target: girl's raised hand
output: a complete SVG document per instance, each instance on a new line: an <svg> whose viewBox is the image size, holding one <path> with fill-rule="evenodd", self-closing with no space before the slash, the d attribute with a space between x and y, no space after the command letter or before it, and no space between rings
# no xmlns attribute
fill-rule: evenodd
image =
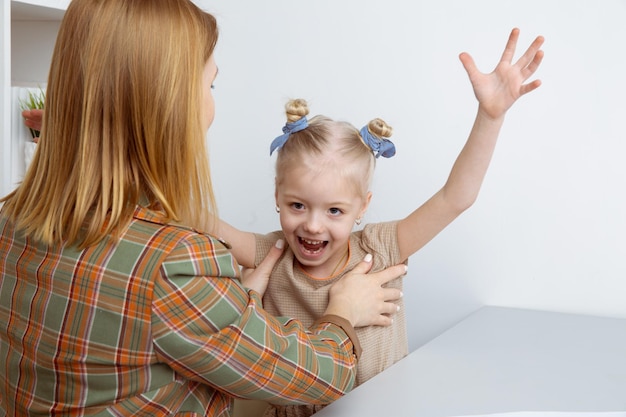
<svg viewBox="0 0 626 417"><path fill-rule="evenodd" d="M543 58L544 54L541 47L545 39L541 36L537 37L522 56L514 64L512 61L519 36L519 29L513 28L501 58L495 69L489 74L481 73L477 68L471 56L465 52L461 53L459 57L468 75L476 97L479 102L479 110L487 116L495 119L503 116L518 98L525 94L534 90L541 85L540 79L525 83L537 70Z"/></svg>

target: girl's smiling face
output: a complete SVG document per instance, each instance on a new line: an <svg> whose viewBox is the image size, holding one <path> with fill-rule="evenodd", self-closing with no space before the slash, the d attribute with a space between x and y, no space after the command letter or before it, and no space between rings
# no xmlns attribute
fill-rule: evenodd
<svg viewBox="0 0 626 417"><path fill-rule="evenodd" d="M305 271L312 276L320 278L330 277L335 271L339 271L347 253L349 237L356 219L361 218L368 206L371 193L364 196L359 194L354 184L332 169L311 170L304 164L290 171L276 187L276 202L280 210L280 222L287 242Z"/></svg>

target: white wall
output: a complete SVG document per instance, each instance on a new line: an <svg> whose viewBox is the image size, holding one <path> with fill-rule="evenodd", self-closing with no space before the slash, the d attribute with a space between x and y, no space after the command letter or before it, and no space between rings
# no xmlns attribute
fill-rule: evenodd
<svg viewBox="0 0 626 417"><path fill-rule="evenodd" d="M308 98L313 112L361 125L374 117L383 117L395 127L396 158L379 160L368 222L403 218L441 186L470 129L477 105L457 54L467 49L484 72L496 65L511 28L521 27L520 52L540 33L546 37L544 62L537 75L544 83L541 88L523 99L510 111L478 203L410 260L409 275L405 282L411 348L419 346L482 305L487 304L611 316L626 317L626 141L625 117L626 69L626 0L513 1L493 0L385 1L349 0L217 2L198 1L217 16L222 32L216 56L220 72L216 84L217 118L209 134L214 176L222 217L239 227L262 232L279 228L273 201L273 158L269 157L268 146L284 124L283 106L288 97Z"/></svg>

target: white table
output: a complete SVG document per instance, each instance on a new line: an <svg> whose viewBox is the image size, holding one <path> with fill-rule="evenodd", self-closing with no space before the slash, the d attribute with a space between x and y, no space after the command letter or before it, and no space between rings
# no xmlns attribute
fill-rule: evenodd
<svg viewBox="0 0 626 417"><path fill-rule="evenodd" d="M626 319L607 318L497 307L484 307L391 367L317 413L316 417L344 416L373 417L439 417L524 411L558 411L593 412L626 411Z"/></svg>

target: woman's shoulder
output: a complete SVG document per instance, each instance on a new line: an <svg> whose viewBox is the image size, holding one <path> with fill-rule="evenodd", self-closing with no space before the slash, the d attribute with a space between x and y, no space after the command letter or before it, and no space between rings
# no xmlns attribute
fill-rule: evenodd
<svg viewBox="0 0 626 417"><path fill-rule="evenodd" d="M135 211L130 225L126 233L122 236L122 240L144 243L149 250L168 253L179 251L187 252L195 257L213 256L225 256L230 258L229 245L224 241L208 233L183 225L168 222L157 212L139 206Z"/></svg>
<svg viewBox="0 0 626 417"><path fill-rule="evenodd" d="M145 245L142 251L141 258L150 258L152 263L158 265L170 276L178 275L193 276L234 277L239 276L238 267L226 242L214 236L187 226L169 223L156 212L143 208L138 208L135 212L131 224L126 232L122 237L122 244L127 245L133 242Z"/></svg>

